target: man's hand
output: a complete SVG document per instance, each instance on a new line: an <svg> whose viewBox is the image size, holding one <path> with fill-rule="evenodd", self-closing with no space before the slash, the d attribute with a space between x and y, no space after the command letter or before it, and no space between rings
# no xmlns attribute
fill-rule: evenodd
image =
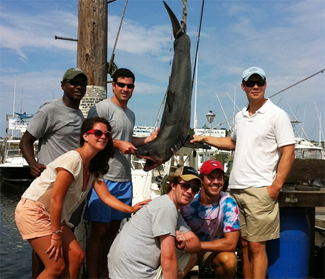
<svg viewBox="0 0 325 279"><path fill-rule="evenodd" d="M189 141L191 142L189 143L201 142L202 143L204 139L204 136L194 135L193 134L193 139Z"/></svg>
<svg viewBox="0 0 325 279"><path fill-rule="evenodd" d="M30 173L35 177L41 176L40 175L44 170L45 168L46 170L46 166L42 164L36 162L35 164L30 167L31 171Z"/></svg>
<svg viewBox="0 0 325 279"><path fill-rule="evenodd" d="M181 232L182 231L176 230L176 240L175 244L177 249L180 250L184 250L186 246L186 244L185 239L186 241L185 235Z"/></svg>
<svg viewBox="0 0 325 279"><path fill-rule="evenodd" d="M146 144L154 140L157 136L160 129L161 128L157 128L157 130L152 134L145 139L144 143Z"/></svg>
<svg viewBox="0 0 325 279"><path fill-rule="evenodd" d="M273 201L277 199L279 195L281 187L280 189L275 187L272 185L270 186L268 186L267 189L268 192Z"/></svg>
<svg viewBox="0 0 325 279"><path fill-rule="evenodd" d="M131 143L126 141L118 140L113 140L113 144L114 148L116 148L123 154L131 154L135 155L135 151L138 149Z"/></svg>

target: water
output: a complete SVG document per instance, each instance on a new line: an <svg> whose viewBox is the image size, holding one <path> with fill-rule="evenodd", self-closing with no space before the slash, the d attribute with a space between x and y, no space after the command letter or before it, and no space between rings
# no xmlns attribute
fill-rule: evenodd
<svg viewBox="0 0 325 279"><path fill-rule="evenodd" d="M31 247L27 241L23 241L15 223L15 213L14 215L15 208L22 194L28 186L8 184L0 180L0 221L1 225L0 236L0 278L6 279L7 278L13 279L20 278L32 278L31 267Z"/></svg>

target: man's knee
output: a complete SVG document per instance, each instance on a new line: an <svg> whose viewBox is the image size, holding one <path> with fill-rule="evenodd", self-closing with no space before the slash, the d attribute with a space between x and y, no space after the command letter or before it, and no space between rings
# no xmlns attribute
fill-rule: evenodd
<svg viewBox="0 0 325 279"><path fill-rule="evenodd" d="M237 257L235 253L233 252L221 252L214 258L212 262L215 267L222 266L224 269L229 270L236 269L237 267Z"/></svg>
<svg viewBox="0 0 325 279"><path fill-rule="evenodd" d="M262 254L266 253L266 242L248 242L249 249L250 253L255 254L259 254L263 253Z"/></svg>

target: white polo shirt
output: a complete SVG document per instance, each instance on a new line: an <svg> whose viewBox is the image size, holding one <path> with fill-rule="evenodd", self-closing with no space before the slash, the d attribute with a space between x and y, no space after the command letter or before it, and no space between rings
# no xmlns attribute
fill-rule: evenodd
<svg viewBox="0 0 325 279"><path fill-rule="evenodd" d="M287 113L275 105L268 99L262 107L253 115L249 116L247 107L236 115L234 129L231 138L236 142L236 146L232 171L231 171L229 183L229 189L243 189L253 187L259 187L271 185L276 175L277 166L281 153L279 148L286 145L295 144L295 139L290 119Z"/></svg>

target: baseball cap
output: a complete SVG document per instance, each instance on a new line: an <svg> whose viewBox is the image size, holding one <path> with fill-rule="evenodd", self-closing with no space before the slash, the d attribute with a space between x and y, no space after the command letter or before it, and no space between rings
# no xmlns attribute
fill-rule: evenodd
<svg viewBox="0 0 325 279"><path fill-rule="evenodd" d="M181 179L187 182L188 181L195 179L202 183L202 182L197 171L194 168L186 166L184 166L177 169L176 170L174 174L175 178L177 176L181 177Z"/></svg>
<svg viewBox="0 0 325 279"><path fill-rule="evenodd" d="M258 67L251 67L247 69L243 72L242 77L243 80L246 81L253 75L256 74L260 76L264 79L266 78L266 76L264 70Z"/></svg>
<svg viewBox="0 0 325 279"><path fill-rule="evenodd" d="M67 80L71 80L76 77L76 76L81 74L85 76L86 80L87 78L87 77L85 73L79 68L71 68L67 70L63 76L62 81Z"/></svg>
<svg viewBox="0 0 325 279"><path fill-rule="evenodd" d="M224 173L224 169L222 165L219 161L212 159L213 160L208 160L203 163L200 169L200 174L206 174L206 175L210 174L213 170L218 169L222 170Z"/></svg>

